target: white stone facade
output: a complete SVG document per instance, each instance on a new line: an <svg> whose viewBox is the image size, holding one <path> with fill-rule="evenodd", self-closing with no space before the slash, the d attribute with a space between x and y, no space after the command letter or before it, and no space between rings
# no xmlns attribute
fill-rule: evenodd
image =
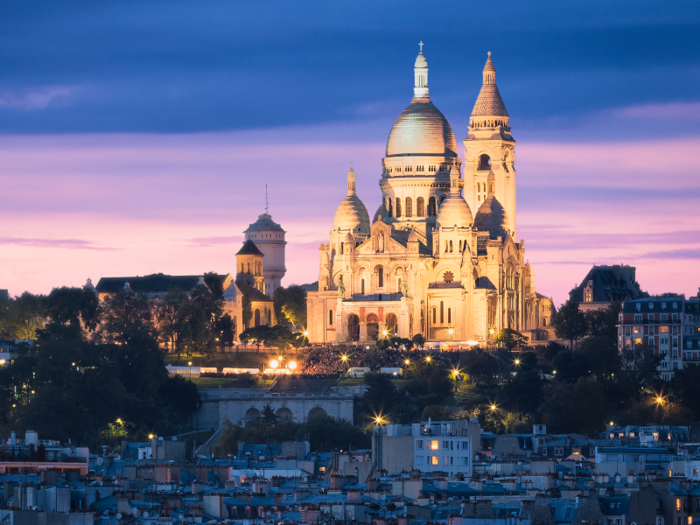
<svg viewBox="0 0 700 525"><path fill-rule="evenodd" d="M307 313L311 343L341 343L370 342L386 334L408 337L421 333L427 340L453 345L487 343L503 328L511 328L538 337L553 312L552 300L535 293L533 270L525 258L525 242L516 238L515 173L514 161L515 141L510 134L509 117L495 83L495 69L489 55L483 75L483 85L473 111L465 143L465 179L461 177L462 163L451 126L429 98L427 61L421 52L416 60L414 97L407 109L399 116L390 133L380 183L382 202L371 223L365 206L356 195L354 169L349 171L347 193L335 215L328 242L320 246L319 289L308 294Z"/></svg>

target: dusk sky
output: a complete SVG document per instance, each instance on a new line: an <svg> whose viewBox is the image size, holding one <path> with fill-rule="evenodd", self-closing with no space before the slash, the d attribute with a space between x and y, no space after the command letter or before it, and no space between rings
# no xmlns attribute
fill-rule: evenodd
<svg viewBox="0 0 700 525"><path fill-rule="evenodd" d="M560 304L593 264L634 264L641 287L651 293L698 293L700 261L700 7L698 0L564 2L557 0L479 2L347 1L323 2L213 1L4 1L0 15L0 286L16 296L25 290L44 294L56 286L82 286L88 277L171 274L233 273L243 230L264 211L267 183L271 216L287 230L287 273L283 285L318 280L318 244L327 240L335 209L345 195L345 179L351 160L357 174L358 193L372 216L380 203L381 160L391 126L413 96L413 65L421 39L429 66L431 98L452 125L461 153L487 52L491 51L515 139L518 198L518 239L525 239L526 257L534 266L538 291Z"/></svg>

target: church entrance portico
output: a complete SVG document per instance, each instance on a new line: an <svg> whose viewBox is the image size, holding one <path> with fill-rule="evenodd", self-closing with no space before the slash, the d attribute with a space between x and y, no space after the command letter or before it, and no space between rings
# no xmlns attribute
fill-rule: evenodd
<svg viewBox="0 0 700 525"><path fill-rule="evenodd" d="M418 332L411 329L409 323L420 316L416 317L413 313L412 300L405 298L400 300L390 301L367 301L339 300L336 307L338 318L344 329L342 334L338 334L338 343L349 342L373 343L382 338L397 336L409 339L410 334Z"/></svg>

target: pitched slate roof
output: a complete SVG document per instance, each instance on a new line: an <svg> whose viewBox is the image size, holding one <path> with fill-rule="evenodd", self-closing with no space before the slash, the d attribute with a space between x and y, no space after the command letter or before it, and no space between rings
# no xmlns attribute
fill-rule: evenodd
<svg viewBox="0 0 700 525"><path fill-rule="evenodd" d="M196 285L201 275L174 276L159 273L143 276L119 277L102 277L96 286L98 293L117 293L123 289L125 283L129 283L131 289L137 293L162 293L176 288L186 291L192 290ZM217 278L223 284L228 276L224 274L218 274Z"/></svg>
<svg viewBox="0 0 700 525"><path fill-rule="evenodd" d="M260 251L252 240L248 240L244 242L242 247L236 255L259 255L263 256L264 254Z"/></svg>

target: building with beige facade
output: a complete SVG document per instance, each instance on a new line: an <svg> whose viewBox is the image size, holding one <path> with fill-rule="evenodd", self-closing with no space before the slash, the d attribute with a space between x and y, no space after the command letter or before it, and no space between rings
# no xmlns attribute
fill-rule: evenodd
<svg viewBox="0 0 700 525"><path fill-rule="evenodd" d="M534 271L525 257L525 241L517 241L515 149L507 112L496 83L496 71L489 54L483 73L483 83L471 115L465 146L465 161L458 156L457 145L451 126L429 97L427 61L421 50L414 65L414 97L391 128L380 177L381 203L372 220L356 192L356 176L352 167L347 176L347 193L335 214L328 242L320 245L319 291L309 293L307 302L309 341L316 343L347 343L373 341L387 334L409 337L420 333L429 341L451 344L486 343L504 327L527 333L534 339L546 336L553 309L552 300L535 292Z"/></svg>

